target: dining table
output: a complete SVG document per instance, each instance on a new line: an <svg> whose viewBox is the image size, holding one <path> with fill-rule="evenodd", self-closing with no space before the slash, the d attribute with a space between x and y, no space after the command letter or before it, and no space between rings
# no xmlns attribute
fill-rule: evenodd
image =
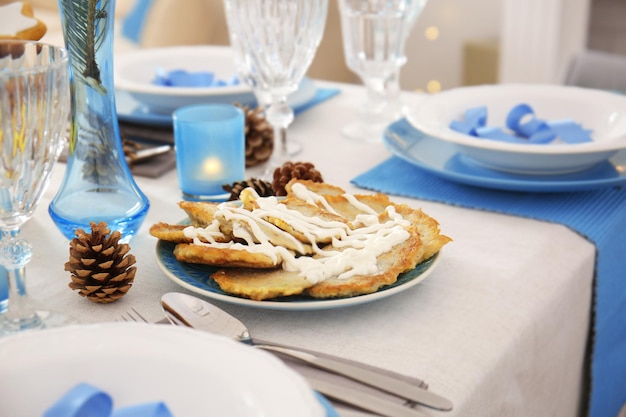
<svg viewBox="0 0 626 417"><path fill-rule="evenodd" d="M489 206L454 200L466 194L477 200L482 195L512 197L514 207L521 210L533 201L585 195L596 191L541 193L485 189L478 186L458 184L415 167L391 153L382 141L367 144L342 137L342 127L355 119L366 95L363 86L315 80L317 88L335 90L339 93L299 113L289 128L290 138L303 146L292 161L312 162L325 181L353 194L388 193L393 201L421 209L439 223L441 232L453 240L440 251L438 263L423 281L385 297L372 298L365 302L338 303L321 309L264 309L226 300L207 300L244 321L254 336L366 363L395 373L424 380L430 390L453 401L452 411L439 411L417 405L416 410L424 416L500 417L529 416L616 416L626 399L624 381L611 372L613 358L599 358L595 347L606 333L598 322L599 295L598 280L600 244L566 223ZM71 315L82 324L115 322L133 308L152 324L164 320L159 298L167 292L198 293L168 277L157 262L157 239L150 235L149 227L157 222L178 223L187 216L176 204L182 199L175 168L155 178L135 175L135 181L151 202L149 212L137 234L128 242L136 260L137 273L131 289L123 298L108 304L93 303L68 287L71 275L63 268L69 257L69 242L54 225L46 209L63 181L65 164L59 161L33 218L24 227L22 233L34 247L34 257L27 267L26 285L34 304ZM408 113L426 97L425 93L403 91L401 97ZM364 416L368 413L337 404L341 417ZM266 166L262 164L246 170L247 178L263 177ZM618 186L599 191L615 193L614 200L623 201L624 191ZM437 192L446 189L449 193L437 198ZM617 286L613 293L624 294Z"/></svg>

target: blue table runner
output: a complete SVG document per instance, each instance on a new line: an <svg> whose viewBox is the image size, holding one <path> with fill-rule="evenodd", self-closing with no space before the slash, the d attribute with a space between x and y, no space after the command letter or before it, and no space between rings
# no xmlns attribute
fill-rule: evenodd
<svg viewBox="0 0 626 417"><path fill-rule="evenodd" d="M614 187L588 191L561 193L545 193L513 192L487 189L450 182L425 171L397 157L393 157L351 180L356 186L390 194L439 202L465 207L526 217L565 225L596 244L596 274L594 284L593 321L590 393L588 416L593 417L616 416L626 400L626 240L626 188Z"/></svg>

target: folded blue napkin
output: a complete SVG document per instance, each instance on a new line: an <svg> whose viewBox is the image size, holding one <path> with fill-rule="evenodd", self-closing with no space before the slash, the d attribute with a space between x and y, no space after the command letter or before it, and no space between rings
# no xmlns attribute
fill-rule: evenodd
<svg viewBox="0 0 626 417"><path fill-rule="evenodd" d="M134 43L138 44L140 41L142 31L151 7L154 0L136 0L132 10L126 16L122 23L121 30L122 35Z"/></svg>
<svg viewBox="0 0 626 417"><path fill-rule="evenodd" d="M621 186L581 192L557 193L538 193L499 191L454 183L431 174L397 157L393 157L351 180L356 186L390 194L440 202L464 207L497 212L542 220L566 225L594 243L597 249L592 343L591 378L591 394L588 415L592 417L616 416L626 400L626 357L624 349L626 342L626 290L626 239L623 235L626 231L626 190Z"/></svg>

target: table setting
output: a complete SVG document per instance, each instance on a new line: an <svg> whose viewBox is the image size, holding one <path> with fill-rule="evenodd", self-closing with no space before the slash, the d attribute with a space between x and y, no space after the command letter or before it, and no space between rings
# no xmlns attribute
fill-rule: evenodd
<svg viewBox="0 0 626 417"><path fill-rule="evenodd" d="M620 279L626 211L623 116L626 98L617 94L573 87L501 85L459 88L432 95L398 90L406 36L426 1L395 0L393 10L366 1L340 0L345 46L362 36L351 25L377 14L398 24L385 26L398 49L381 58L366 43L352 45L351 68L362 77L363 86L308 79L305 74L323 30L327 1L298 1L253 12L260 2L225 0L232 47L175 47L116 56L117 66L68 78L31 99L33 104L47 96L67 104L70 79L77 104L46 108L68 112L52 120L71 120L65 160L51 163L62 152L63 122L54 130L33 129L23 140L12 127L18 113L0 114L4 137L3 158L11 152L24 157L10 159L14 172L29 172L40 164L25 208L13 186L3 184L1 259L8 278L7 301L0 305L0 415L53 417L83 414L109 416L298 415L315 417L541 415L617 416L625 401L621 327L626 320L620 305L625 291ZM76 53L80 23L68 3L63 6L69 54L58 48L61 64L35 64L36 71L82 71L84 60ZM260 123L273 140L273 152L252 163L246 160L251 120ZM128 166L121 138L136 140L146 147L170 146L167 152ZM30 72L13 63L12 73L0 71L0 89L13 92L14 75ZM50 153L23 152L39 142L48 140ZM93 56L96 65L106 61L112 52L105 46ZM106 207L100 201L117 198L111 188L127 198ZM106 131L113 136L106 146L93 146ZM43 107L25 104L36 120ZM41 48L34 42L25 48L32 55ZM106 12L96 22L106 29ZM94 123L106 123L94 137ZM33 91L44 91L35 76ZM294 39L309 47L292 48ZM273 52L280 39L283 55ZM168 83L193 83L182 89ZM126 190L137 199L128 205Z"/></svg>

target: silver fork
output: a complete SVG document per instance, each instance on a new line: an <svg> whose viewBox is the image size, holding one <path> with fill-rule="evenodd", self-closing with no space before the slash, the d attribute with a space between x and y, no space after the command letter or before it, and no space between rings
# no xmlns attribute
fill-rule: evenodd
<svg viewBox="0 0 626 417"><path fill-rule="evenodd" d="M142 322L149 323L147 319L140 314L135 308L131 308L130 310L123 314L122 315L119 320L124 321L130 322L131 321L138 322Z"/></svg>

